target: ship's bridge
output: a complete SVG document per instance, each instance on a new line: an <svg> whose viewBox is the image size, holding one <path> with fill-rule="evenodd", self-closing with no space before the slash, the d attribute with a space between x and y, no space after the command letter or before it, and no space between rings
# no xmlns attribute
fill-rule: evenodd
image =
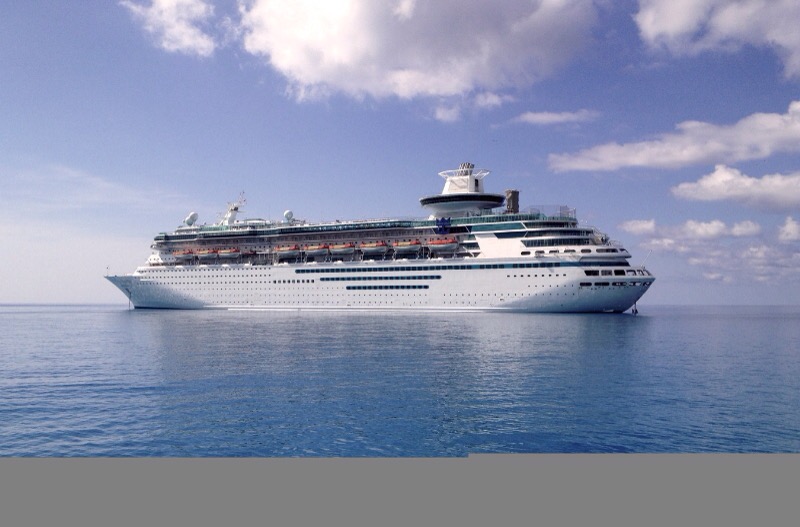
<svg viewBox="0 0 800 527"><path fill-rule="evenodd" d="M484 169L475 169L472 163L462 163L458 169L442 171L438 174L445 179L445 184L441 194L424 197L420 199L421 205L430 211L433 217L442 217L476 214L504 205L505 195L484 192L483 180L490 172Z"/></svg>

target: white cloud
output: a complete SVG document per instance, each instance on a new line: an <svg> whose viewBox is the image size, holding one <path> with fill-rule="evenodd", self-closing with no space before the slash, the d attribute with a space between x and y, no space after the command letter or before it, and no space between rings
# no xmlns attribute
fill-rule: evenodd
<svg viewBox="0 0 800 527"><path fill-rule="evenodd" d="M658 252L669 252L684 253L689 251L690 249L687 245L673 238L667 237L656 237L648 240L641 245L646 249Z"/></svg>
<svg viewBox="0 0 800 527"><path fill-rule="evenodd" d="M126 8L138 19L143 23L145 29L157 39L159 45L165 50L206 57L212 55L216 47L215 40L200 28L213 16L214 9L210 2L203 0L152 0L149 6L145 6L130 0L121 0L120 4Z"/></svg>
<svg viewBox="0 0 800 527"><path fill-rule="evenodd" d="M691 240L705 240L721 238L726 236L739 237L757 236L761 231L761 227L758 223L748 220L736 223L730 227L724 222L717 219L705 222L694 220L688 220L682 225L675 227L666 226L662 227L657 226L654 219L647 220L628 220L618 226L623 231L636 235L658 235L652 240L659 240L656 245L661 244L661 248L673 248L678 244L678 240L684 241Z"/></svg>
<svg viewBox="0 0 800 527"><path fill-rule="evenodd" d="M614 170L625 167L677 168L695 164L732 162L765 158L777 152L800 152L800 101L792 101L786 114L766 113L755 113L744 118L732 125L718 125L696 121L686 121L677 125L677 132L662 135L654 140L626 144L610 143L583 150L573 154L552 154L548 157L551 168L558 171L575 170Z"/></svg>
<svg viewBox="0 0 800 527"><path fill-rule="evenodd" d="M699 270L705 279L713 281L745 283L749 281L774 282L781 280L800 280L800 253L794 251L797 247L763 239L761 226L753 221L746 220L729 225L720 220L703 221L688 220L681 224L670 226L653 225L653 232L644 232L645 238L640 247L664 255L674 255ZM800 240L800 224L789 218L780 230L779 240L784 241ZM633 232L640 224L643 231L649 231L649 220L634 220L623 225L630 227L629 232Z"/></svg>
<svg viewBox="0 0 800 527"><path fill-rule="evenodd" d="M502 95L491 92L486 92L484 93L480 93L474 96L474 103L477 108L491 108L500 106L506 102L514 101L514 97L507 95Z"/></svg>
<svg viewBox="0 0 800 527"><path fill-rule="evenodd" d="M784 71L787 76L800 76L800 34L797 30L797 24L800 19L800 3L795 0L639 0L640 9L634 18L638 26L642 40L651 47L665 49L676 55L694 55L702 52L719 50L734 51L744 45L765 46L775 49L784 62Z"/></svg>
<svg viewBox="0 0 800 527"><path fill-rule="evenodd" d="M722 281L728 283L732 281L731 277L718 272L705 272L703 274L704 278L710 281Z"/></svg>
<svg viewBox="0 0 800 527"><path fill-rule="evenodd" d="M754 236L758 235L761 231L760 225L752 221L746 220L747 221L740 222L733 225L730 230L730 235L737 237L743 237Z"/></svg>
<svg viewBox="0 0 800 527"><path fill-rule="evenodd" d="M800 208L800 173L786 175L778 174L766 175L760 178L751 177L741 173L739 170L722 165L717 165L712 173L705 175L696 182L688 182L682 183L672 188L672 193L679 198L702 201L717 201L728 200L740 202L748 205L777 210L791 210Z"/></svg>
<svg viewBox="0 0 800 527"><path fill-rule="evenodd" d="M652 234L656 232L656 223L654 219L648 220L630 220L622 223L619 227L626 232L637 235L648 234Z"/></svg>
<svg viewBox="0 0 800 527"><path fill-rule="evenodd" d="M359 97L367 95L375 97L462 96L477 92L490 92L505 88L526 86L551 74L573 58L588 42L597 15L593 0L540 0L509 0L499 3L480 0L439 0L435 2L355 0L253 0L240 6L243 46L249 53L266 58L273 67L288 79L297 98L337 92Z"/></svg>
<svg viewBox="0 0 800 527"><path fill-rule="evenodd" d="M682 225L678 227L665 227L661 229L662 231L685 240L703 240L718 239L724 237L746 237L758 235L762 230L759 224L749 220L736 223L732 226L728 226L725 222L715 219L707 222L692 220L688 220Z"/></svg>
<svg viewBox="0 0 800 527"><path fill-rule="evenodd" d="M701 222L693 220L687 220L682 228L682 232L685 237L692 239L705 239L718 238L728 233L728 229L725 223L719 220L714 220L707 222Z"/></svg>
<svg viewBox="0 0 800 527"><path fill-rule="evenodd" d="M779 229L779 240L782 242L800 241L800 224L790 216L788 216L783 225Z"/></svg>
<svg viewBox="0 0 800 527"><path fill-rule="evenodd" d="M396 15L402 20L406 20L412 17L414 10L416 6L416 0L399 0L393 12Z"/></svg>
<svg viewBox="0 0 800 527"><path fill-rule="evenodd" d="M524 123L538 125L546 125L568 123L584 122L594 120L600 113L586 109L582 109L574 112L527 112L520 115L510 121L514 123Z"/></svg>
<svg viewBox="0 0 800 527"><path fill-rule="evenodd" d="M460 119L461 112L461 108L457 104L452 106L440 106L435 109L434 115L437 120L444 122L454 122Z"/></svg>

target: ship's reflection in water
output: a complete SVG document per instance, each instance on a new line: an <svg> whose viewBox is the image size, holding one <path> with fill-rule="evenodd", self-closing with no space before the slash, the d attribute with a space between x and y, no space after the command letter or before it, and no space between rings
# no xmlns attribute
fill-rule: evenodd
<svg viewBox="0 0 800 527"><path fill-rule="evenodd" d="M675 310L629 315L552 315L464 313L373 313L132 310L115 313L117 360L131 364L122 381L138 416L136 441L120 454L187 456L461 456L479 452L625 452L782 451L800 448L796 394L800 377L770 354L786 355L798 335L782 335L790 327L771 315L765 319L746 317L736 324L726 323L730 315L698 317ZM748 324L754 320L773 323L774 346L759 348L757 335Z"/></svg>

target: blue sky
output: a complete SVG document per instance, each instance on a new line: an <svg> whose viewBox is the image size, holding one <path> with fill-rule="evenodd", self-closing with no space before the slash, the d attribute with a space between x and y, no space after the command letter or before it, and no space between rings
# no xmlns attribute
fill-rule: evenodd
<svg viewBox="0 0 800 527"><path fill-rule="evenodd" d="M442 190L437 172L470 161L493 172L485 181L489 191L519 188L522 207L565 204L576 208L580 219L605 231L632 251L634 265L644 260L658 278L643 304L787 304L800 300L800 89L800 4L794 0L509 0L494 2L471 0L87 0L79 2L4 2L0 8L0 238L4 250L0 302L125 302L103 274L131 272L146 259L153 235L176 227L190 210L209 223L244 190L246 216L279 219L286 208L308 221L422 215L418 198Z"/></svg>

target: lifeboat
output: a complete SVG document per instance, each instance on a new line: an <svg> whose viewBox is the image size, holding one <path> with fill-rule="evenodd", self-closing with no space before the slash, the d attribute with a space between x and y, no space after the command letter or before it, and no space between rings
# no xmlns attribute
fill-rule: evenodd
<svg viewBox="0 0 800 527"><path fill-rule="evenodd" d="M305 247L304 251L306 256L309 257L323 256L328 254L329 248L329 244L320 244L316 245L309 245Z"/></svg>
<svg viewBox="0 0 800 527"><path fill-rule="evenodd" d="M194 255L194 251L188 250L179 250L172 253L175 258L179 261L183 261L191 259Z"/></svg>
<svg viewBox="0 0 800 527"><path fill-rule="evenodd" d="M374 242L364 242L359 245L359 248L363 254L383 254L387 252L389 248L385 241L376 241Z"/></svg>
<svg viewBox="0 0 800 527"><path fill-rule="evenodd" d="M201 249L196 252L197 257L201 259L208 259L215 258L217 255L217 250L215 249Z"/></svg>
<svg viewBox="0 0 800 527"><path fill-rule="evenodd" d="M301 251L299 245L290 245L278 247L274 249L273 253L276 254L279 259L284 259L295 258L299 255Z"/></svg>
<svg viewBox="0 0 800 527"><path fill-rule="evenodd" d="M422 245L419 240L412 240L414 241L409 241L393 242L392 246L395 253L410 253L417 252L421 249Z"/></svg>
<svg viewBox="0 0 800 527"><path fill-rule="evenodd" d="M329 250L332 255L347 255L352 254L355 250L355 244L352 242L347 242L345 243L337 244L333 244L329 245Z"/></svg>
<svg viewBox="0 0 800 527"><path fill-rule="evenodd" d="M217 253L220 258L233 258L238 257L240 253L239 249L235 248L226 248L224 249L220 249Z"/></svg>
<svg viewBox="0 0 800 527"><path fill-rule="evenodd" d="M458 249L459 245L458 241L454 238L447 238L443 239L439 239L430 241L426 244L431 251L435 253L450 253L454 252Z"/></svg>

